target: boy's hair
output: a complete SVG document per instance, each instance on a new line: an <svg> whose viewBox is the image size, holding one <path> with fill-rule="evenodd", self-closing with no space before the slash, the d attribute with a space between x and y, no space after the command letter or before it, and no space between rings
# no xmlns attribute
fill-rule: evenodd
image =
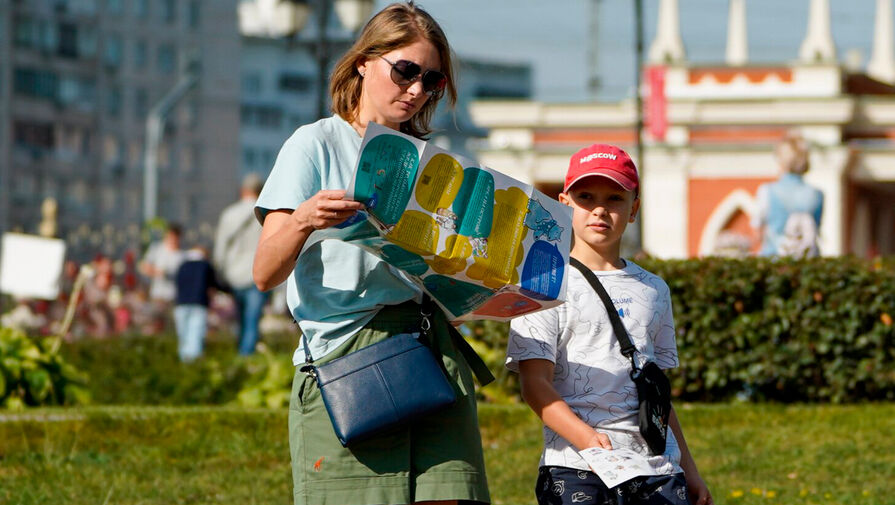
<svg viewBox="0 0 895 505"><path fill-rule="evenodd" d="M563 192L567 193L572 186L582 179L593 176L602 176L612 180L628 191L633 192L636 198L639 190L639 178L636 166L630 156L623 150L616 146L605 144L594 144L578 151L571 157L569 167L565 179Z"/></svg>
<svg viewBox="0 0 895 505"><path fill-rule="evenodd" d="M450 45L442 29L430 14L411 1L406 3L392 3L370 19L353 45L340 59L334 67L330 84L333 111L347 121L352 122L356 117L361 95L362 79L357 70L357 65L365 60L371 60L420 40L428 41L435 47L441 62L440 70L446 77L445 91L450 105L456 104L457 94L454 78ZM439 97L430 97L414 116L400 125L400 131L418 137L431 133L429 124L439 102Z"/></svg>

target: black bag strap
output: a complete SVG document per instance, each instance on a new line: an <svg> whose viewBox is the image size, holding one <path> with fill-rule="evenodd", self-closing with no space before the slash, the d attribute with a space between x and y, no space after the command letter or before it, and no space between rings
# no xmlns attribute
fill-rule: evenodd
<svg viewBox="0 0 895 505"><path fill-rule="evenodd" d="M621 347L621 353L626 357L630 359L633 369L632 374L636 374L639 370L634 355L637 351L628 334L614 306L610 297L596 275L586 266L574 257L569 257L569 264L579 270L604 304L616 337Z"/></svg>

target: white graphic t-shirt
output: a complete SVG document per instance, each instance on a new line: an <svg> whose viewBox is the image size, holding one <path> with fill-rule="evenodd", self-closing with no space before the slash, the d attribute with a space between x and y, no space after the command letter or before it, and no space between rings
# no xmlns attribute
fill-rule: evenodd
<svg viewBox="0 0 895 505"><path fill-rule="evenodd" d="M569 268L569 281L566 302L560 306L512 319L506 365L511 371L518 372L520 360L545 359L555 363L553 386L570 408L585 422L608 435L614 448L628 448L643 455L658 472L664 474L680 473L680 452L672 431L668 430L665 455L652 456L638 429L638 399L635 385L629 375L631 364L621 353L604 305L580 272L574 268ZM625 268L617 271L594 271L609 294L634 345L639 364L651 358L663 369L676 368L678 361L669 287L661 278L627 260ZM541 466L560 466L584 470L590 469L572 445L545 425Z"/></svg>

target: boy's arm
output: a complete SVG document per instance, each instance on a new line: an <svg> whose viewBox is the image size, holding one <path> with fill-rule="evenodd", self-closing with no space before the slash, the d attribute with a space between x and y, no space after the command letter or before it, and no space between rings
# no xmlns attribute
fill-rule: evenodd
<svg viewBox="0 0 895 505"><path fill-rule="evenodd" d="M519 372L523 399L541 419L543 423L571 443L579 450L597 446L606 449L613 448L607 435L596 431L577 416L563 400L553 386L554 365L551 361L543 359L527 359L519 362Z"/></svg>
<svg viewBox="0 0 895 505"><path fill-rule="evenodd" d="M669 425L678 444L681 454L680 465L684 472L690 497L694 505L711 505L713 502L710 491L698 472L695 462L689 450L673 406L669 416Z"/></svg>

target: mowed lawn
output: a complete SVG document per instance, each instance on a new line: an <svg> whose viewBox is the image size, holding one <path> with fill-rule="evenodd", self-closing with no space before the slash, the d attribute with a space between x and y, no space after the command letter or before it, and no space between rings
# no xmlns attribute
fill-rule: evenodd
<svg viewBox="0 0 895 505"><path fill-rule="evenodd" d="M0 411L0 504L174 504L178 503L291 504L291 488L285 410L249 410L226 407L99 407L82 409L43 409L17 413ZM719 504L895 504L895 404L836 406L727 404L677 406L692 451ZM480 415L493 501L500 504L530 504L542 435L537 420L527 407L482 405Z"/></svg>

